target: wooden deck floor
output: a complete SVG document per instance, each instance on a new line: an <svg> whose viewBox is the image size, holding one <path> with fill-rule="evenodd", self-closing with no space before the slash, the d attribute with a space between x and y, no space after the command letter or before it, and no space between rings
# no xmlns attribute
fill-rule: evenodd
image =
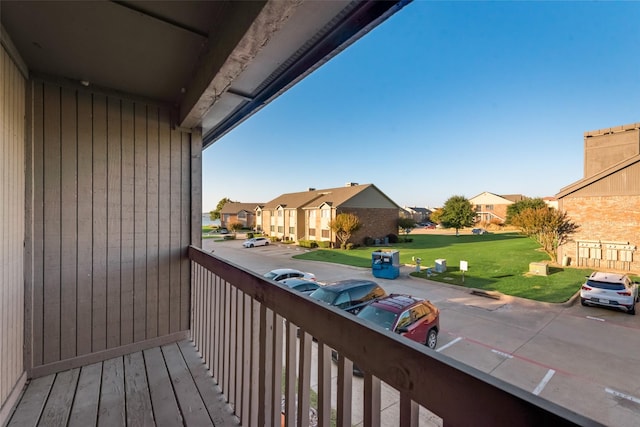
<svg viewBox="0 0 640 427"><path fill-rule="evenodd" d="M233 416L191 341L182 342L154 348L32 380L27 387L9 421L8 426L195 426L238 426L238 420Z"/></svg>

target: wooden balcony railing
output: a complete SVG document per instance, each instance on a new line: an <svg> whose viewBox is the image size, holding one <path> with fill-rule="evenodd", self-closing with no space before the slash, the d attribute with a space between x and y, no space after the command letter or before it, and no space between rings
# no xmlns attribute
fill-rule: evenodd
<svg viewBox="0 0 640 427"><path fill-rule="evenodd" d="M283 286L276 285L247 270L229 263L192 246L189 253L192 264L192 338L211 372L243 426L277 426L285 416L287 425L308 426L311 411L295 409L315 407L319 426L349 426L361 421L366 426L388 425L417 426L420 413L426 409L440 418L441 425L480 426L600 425L594 421L390 332L371 328L354 316L316 302ZM382 390L394 389L399 396L399 414L395 420L381 419ZM352 362L365 373L358 397L352 376ZM337 379L332 390L332 348L342 355L338 362ZM351 419L354 402L359 402L362 419ZM312 392L312 377L317 385Z"/></svg>

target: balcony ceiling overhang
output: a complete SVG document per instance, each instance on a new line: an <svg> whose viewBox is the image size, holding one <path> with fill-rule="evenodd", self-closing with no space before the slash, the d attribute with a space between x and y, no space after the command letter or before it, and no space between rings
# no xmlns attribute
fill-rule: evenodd
<svg viewBox="0 0 640 427"><path fill-rule="evenodd" d="M322 1L280 0L258 1L25 1L3 0L0 4L0 14L3 30L3 43L11 43L30 72L68 80L74 83L109 89L172 105L177 114L176 126L187 128L202 127L205 147L211 144L311 72L405 5L408 1L352 1L342 0Z"/></svg>

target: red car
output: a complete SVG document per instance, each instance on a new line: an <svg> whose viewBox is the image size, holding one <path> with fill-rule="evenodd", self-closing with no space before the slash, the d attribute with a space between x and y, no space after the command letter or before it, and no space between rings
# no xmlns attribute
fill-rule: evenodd
<svg viewBox="0 0 640 427"><path fill-rule="evenodd" d="M396 332L410 339L424 344L430 348L435 350L439 328L439 309L429 301L407 295L397 294L392 294L387 297L379 300L365 307L358 313L358 317L369 321L388 330Z"/></svg>

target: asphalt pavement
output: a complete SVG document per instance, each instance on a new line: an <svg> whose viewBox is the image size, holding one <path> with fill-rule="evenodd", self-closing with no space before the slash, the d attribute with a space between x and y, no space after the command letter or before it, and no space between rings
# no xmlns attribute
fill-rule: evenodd
<svg viewBox="0 0 640 427"><path fill-rule="evenodd" d="M640 364L640 317L608 309L582 306L574 303L552 304L505 296L497 299L474 294L469 289L408 276L416 267L402 266L397 280L374 278L370 269L321 262L298 260L291 257L306 250L293 245L277 244L247 249L241 247L242 240L218 242L203 240L203 249L214 250L216 255L261 274L276 268L294 268L314 273L319 281L327 282L349 278L363 278L376 280L389 293L405 293L428 299L439 307L441 314L437 351L604 424L614 426L640 426L640 374L637 369ZM437 418L427 413L421 413L421 421L438 425ZM391 404L388 409L389 417L394 410ZM355 410L354 421L358 422Z"/></svg>

